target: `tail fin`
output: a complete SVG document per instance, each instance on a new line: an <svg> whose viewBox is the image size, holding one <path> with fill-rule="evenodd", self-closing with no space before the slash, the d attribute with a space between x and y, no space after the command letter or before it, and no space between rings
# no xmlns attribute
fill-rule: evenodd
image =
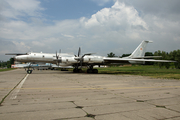
<svg viewBox="0 0 180 120"><path fill-rule="evenodd" d="M143 58L145 54L147 43L152 43L152 41L142 41L140 44L133 52L129 57L130 58L135 58L133 59L137 58L135 59L142 58Z"/></svg>

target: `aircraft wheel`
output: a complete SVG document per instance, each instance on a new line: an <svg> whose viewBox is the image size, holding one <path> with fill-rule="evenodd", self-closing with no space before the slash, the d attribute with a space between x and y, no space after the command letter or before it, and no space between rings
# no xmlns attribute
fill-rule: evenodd
<svg viewBox="0 0 180 120"><path fill-rule="evenodd" d="M73 72L76 73L77 73L77 69L73 69Z"/></svg>
<svg viewBox="0 0 180 120"><path fill-rule="evenodd" d="M30 74L32 73L32 70L27 70L27 73Z"/></svg>
<svg viewBox="0 0 180 120"><path fill-rule="evenodd" d="M97 74L98 72L98 70L97 69L93 69L93 73Z"/></svg>
<svg viewBox="0 0 180 120"><path fill-rule="evenodd" d="M96 69L87 69L87 73L93 73L97 74L98 72L98 70Z"/></svg>
<svg viewBox="0 0 180 120"><path fill-rule="evenodd" d="M78 69L78 73L82 73L82 69Z"/></svg>
<svg viewBox="0 0 180 120"><path fill-rule="evenodd" d="M78 73L79 71L79 69L73 69L74 74L75 73Z"/></svg>
<svg viewBox="0 0 180 120"><path fill-rule="evenodd" d="M87 73L92 73L94 71L91 69L87 69Z"/></svg>

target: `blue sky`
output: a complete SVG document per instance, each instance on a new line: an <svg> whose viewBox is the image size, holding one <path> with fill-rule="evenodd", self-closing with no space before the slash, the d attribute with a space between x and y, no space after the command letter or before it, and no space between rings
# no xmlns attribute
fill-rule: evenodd
<svg viewBox="0 0 180 120"><path fill-rule="evenodd" d="M105 7L110 7L115 3L111 1L103 4L105 5L98 5L97 2L96 2L89 0L41 0L41 6L46 9L42 12L44 15L48 15L47 17L50 19L56 20L73 19L78 19L82 17L83 16L89 18L90 18L92 14L94 14L98 11Z"/></svg>
<svg viewBox="0 0 180 120"><path fill-rule="evenodd" d="M69 0L0 0L0 60L8 60L11 56L5 56L5 53L20 52L20 53L29 52L39 52L54 53L60 49L64 52L77 54L78 48L81 47L82 53L87 53L91 52L96 53L99 55L107 56L108 53L112 52L119 56L125 53L126 54L131 53L139 45L142 40L150 40L155 42L148 45L147 51L152 52L159 50L168 52L179 49L180 41L180 0L150 0L146 1L138 0Z"/></svg>

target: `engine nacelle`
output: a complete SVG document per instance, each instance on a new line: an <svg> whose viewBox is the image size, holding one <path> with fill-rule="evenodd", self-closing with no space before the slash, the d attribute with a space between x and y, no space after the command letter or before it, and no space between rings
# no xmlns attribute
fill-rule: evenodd
<svg viewBox="0 0 180 120"><path fill-rule="evenodd" d="M62 63L77 63L77 60L74 59L74 57L62 57L61 59Z"/></svg>
<svg viewBox="0 0 180 120"><path fill-rule="evenodd" d="M88 63L103 63L103 58L102 57L94 56L92 57L85 57L83 60L83 62Z"/></svg>

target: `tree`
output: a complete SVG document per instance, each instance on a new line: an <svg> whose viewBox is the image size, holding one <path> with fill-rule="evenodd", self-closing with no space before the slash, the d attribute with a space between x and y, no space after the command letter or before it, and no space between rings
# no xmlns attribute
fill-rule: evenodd
<svg viewBox="0 0 180 120"><path fill-rule="evenodd" d="M126 57L131 55L131 53L129 54L123 54L122 57Z"/></svg>
<svg viewBox="0 0 180 120"><path fill-rule="evenodd" d="M14 58L10 58L10 63L11 65L14 64Z"/></svg>
<svg viewBox="0 0 180 120"><path fill-rule="evenodd" d="M176 69L180 69L180 50L179 49L177 50L172 51L174 52L170 52L171 60L174 60L178 62L174 63L174 65Z"/></svg>
<svg viewBox="0 0 180 120"><path fill-rule="evenodd" d="M145 56L154 56L152 52L147 52L146 51ZM145 65L154 65L154 62L145 62Z"/></svg>
<svg viewBox="0 0 180 120"><path fill-rule="evenodd" d="M2 62L1 65L1 67L6 67L7 65L7 63L6 62Z"/></svg>
<svg viewBox="0 0 180 120"><path fill-rule="evenodd" d="M112 51L111 53L107 54L108 57L115 57L115 55Z"/></svg>
<svg viewBox="0 0 180 120"><path fill-rule="evenodd" d="M154 52L154 56L162 56L162 52L159 50ZM153 65L158 65L160 69L161 68L163 67L163 63L159 62L158 62ZM160 58L155 58L158 59Z"/></svg>
<svg viewBox="0 0 180 120"><path fill-rule="evenodd" d="M162 59L165 60L173 60L178 62L172 63L156 63L160 68L164 67L168 69L170 68L170 66L174 64L174 65L176 69L180 69L180 50L178 49L179 50L175 50L169 53L162 51L159 50L154 53L154 56L162 56ZM158 57L157 59L159 59Z"/></svg>
<svg viewBox="0 0 180 120"><path fill-rule="evenodd" d="M7 68L11 68L11 64L7 64Z"/></svg>
<svg viewBox="0 0 180 120"><path fill-rule="evenodd" d="M7 68L11 68L11 66L10 61L7 61Z"/></svg>

